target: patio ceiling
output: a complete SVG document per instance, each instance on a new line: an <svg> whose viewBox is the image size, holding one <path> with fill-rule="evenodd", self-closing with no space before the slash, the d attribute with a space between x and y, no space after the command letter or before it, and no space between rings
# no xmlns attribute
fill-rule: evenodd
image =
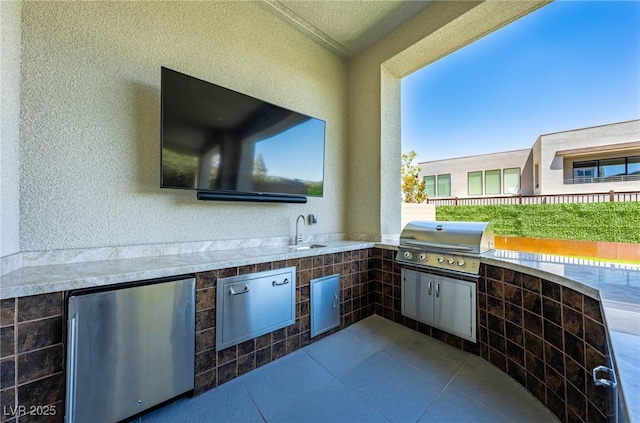
<svg viewBox="0 0 640 423"><path fill-rule="evenodd" d="M272 0L263 0L265 7L285 22L315 41L347 60L362 52L425 8L432 0L415 1L411 0L377 0L373 1L353 0L330 1Z"/></svg>

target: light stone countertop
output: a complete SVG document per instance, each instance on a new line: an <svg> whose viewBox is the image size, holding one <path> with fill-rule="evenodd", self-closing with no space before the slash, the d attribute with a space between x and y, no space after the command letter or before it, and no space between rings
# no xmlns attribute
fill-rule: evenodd
<svg viewBox="0 0 640 423"><path fill-rule="evenodd" d="M122 283L189 274L225 268L291 259L370 248L374 246L374 242L342 241L322 242L325 247L297 251L285 246L256 247L148 257L141 257L63 264L58 264L24 267L0 277L0 300L91 287L105 286Z"/></svg>

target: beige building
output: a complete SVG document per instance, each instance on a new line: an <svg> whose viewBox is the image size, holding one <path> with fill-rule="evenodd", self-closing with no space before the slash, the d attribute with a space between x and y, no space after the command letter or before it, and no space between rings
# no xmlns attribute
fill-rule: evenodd
<svg viewBox="0 0 640 423"><path fill-rule="evenodd" d="M541 135L530 149L526 149L419 163L421 170L420 176L427 183L427 192L430 197L480 197L484 196L539 195L594 193L613 191L640 191L640 120L629 121Z"/></svg>

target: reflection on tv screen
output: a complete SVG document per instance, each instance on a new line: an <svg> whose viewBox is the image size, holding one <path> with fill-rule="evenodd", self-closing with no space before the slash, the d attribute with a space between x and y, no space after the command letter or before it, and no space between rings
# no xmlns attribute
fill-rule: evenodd
<svg viewBox="0 0 640 423"><path fill-rule="evenodd" d="M312 196L323 196L325 122L262 101L167 69L163 67L162 94L162 187L183 188L211 191L221 190L228 191L297 194Z"/></svg>

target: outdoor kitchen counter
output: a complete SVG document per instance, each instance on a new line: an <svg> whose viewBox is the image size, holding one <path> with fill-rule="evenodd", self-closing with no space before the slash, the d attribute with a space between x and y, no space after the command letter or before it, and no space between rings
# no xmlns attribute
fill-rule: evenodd
<svg viewBox="0 0 640 423"><path fill-rule="evenodd" d="M325 247L297 251L286 246L270 246L162 255L146 257L125 258L106 260L24 267L0 277L0 300L56 292L60 292L83 288L114 285L114 284L177 276L232 267L284 260L370 248L374 246L374 242L350 241L324 241Z"/></svg>
<svg viewBox="0 0 640 423"><path fill-rule="evenodd" d="M640 398L640 296L640 266L608 263L554 256L498 250L483 254L480 259L482 263L525 273L568 287L600 301L609 337L612 356L619 385L626 399L626 409L631 422L640 423L640 404L633 399ZM375 243L364 241L333 241L324 243L327 247L300 251L294 251L285 246L276 246L247 248L155 256L24 267L0 277L0 300L88 287L105 286L126 282L181 275L230 267L371 248L397 250L397 241Z"/></svg>
<svg viewBox="0 0 640 423"><path fill-rule="evenodd" d="M608 333L612 357L619 386L625 399L625 406L630 422L640 422L640 405L637 400L640 396L640 265L633 265L601 262L557 256L498 250L483 254L483 263L525 273L551 281L573 289L600 301L606 328ZM599 377L607 377L606 373L601 373Z"/></svg>

